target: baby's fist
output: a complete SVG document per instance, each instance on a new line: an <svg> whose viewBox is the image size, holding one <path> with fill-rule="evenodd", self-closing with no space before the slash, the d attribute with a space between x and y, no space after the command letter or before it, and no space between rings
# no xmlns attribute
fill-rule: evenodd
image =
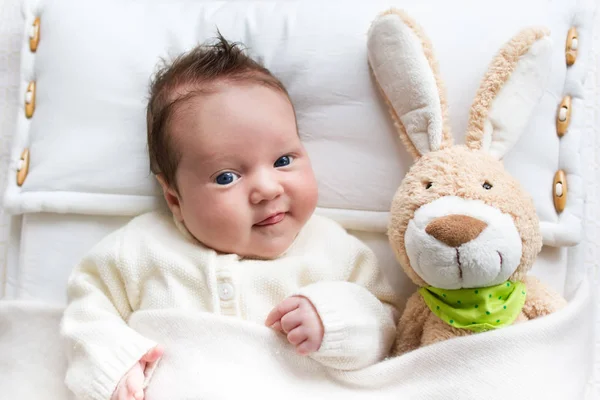
<svg viewBox="0 0 600 400"><path fill-rule="evenodd" d="M111 400L144 400L144 391L145 369L148 364L156 362L162 355L164 351L159 345L150 350L123 376L118 385L111 398Z"/></svg>
<svg viewBox="0 0 600 400"><path fill-rule="evenodd" d="M265 324L280 332L286 334L288 342L294 346L299 354L304 355L317 351L320 347L324 336L324 328L321 320L314 306L307 298L299 296L293 296L284 300L271 311L266 320Z"/></svg>

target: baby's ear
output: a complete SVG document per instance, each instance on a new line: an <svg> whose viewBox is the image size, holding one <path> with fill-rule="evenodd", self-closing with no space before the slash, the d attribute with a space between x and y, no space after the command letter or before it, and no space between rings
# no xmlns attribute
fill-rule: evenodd
<svg viewBox="0 0 600 400"><path fill-rule="evenodd" d="M548 30L541 28L528 28L513 37L500 51L491 64L481 84L471 109L467 132L466 143L469 148L486 151L497 159L501 159L514 145L525 128L546 87L550 74L552 44Z"/></svg>
<svg viewBox="0 0 600 400"><path fill-rule="evenodd" d="M167 183L165 177L161 174L157 174L156 178L161 186L166 203L176 219L179 221L183 221L181 209L180 200L178 192Z"/></svg>
<svg viewBox="0 0 600 400"><path fill-rule="evenodd" d="M408 151L416 158L430 151L436 151L452 145L452 138L448 123L445 90L438 73L437 62L434 57L431 43L419 26L406 14L398 10L393 9L378 16L373 22L368 34L368 55L370 66L377 84L386 102L399 134Z"/></svg>

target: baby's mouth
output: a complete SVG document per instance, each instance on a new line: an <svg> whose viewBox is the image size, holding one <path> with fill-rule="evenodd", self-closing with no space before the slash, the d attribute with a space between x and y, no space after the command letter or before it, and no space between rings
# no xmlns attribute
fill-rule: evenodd
<svg viewBox="0 0 600 400"><path fill-rule="evenodd" d="M255 226L265 226L274 225L280 222L285 218L286 214L285 212L279 212L269 216L263 220L255 224Z"/></svg>

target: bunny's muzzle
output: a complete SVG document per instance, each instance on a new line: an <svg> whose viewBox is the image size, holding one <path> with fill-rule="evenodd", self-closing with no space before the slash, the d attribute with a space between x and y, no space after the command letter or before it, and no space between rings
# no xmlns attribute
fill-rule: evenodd
<svg viewBox="0 0 600 400"><path fill-rule="evenodd" d="M406 253L412 268L427 284L439 288L449 289L472 288L492 286L506 281L518 268L522 254L522 241L512 216L480 200L467 199L456 196L444 196L418 208L409 222L404 236Z"/></svg>

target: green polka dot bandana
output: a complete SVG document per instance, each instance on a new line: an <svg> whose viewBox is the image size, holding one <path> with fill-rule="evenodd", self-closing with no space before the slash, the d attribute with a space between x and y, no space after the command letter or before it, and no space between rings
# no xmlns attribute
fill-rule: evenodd
<svg viewBox="0 0 600 400"><path fill-rule="evenodd" d="M446 323L456 328L467 329L476 332L481 332L499 328L512 324L522 310L526 297L526 288L524 283L508 281L492 287L450 290L431 287L420 288L419 292L431 311Z"/></svg>

